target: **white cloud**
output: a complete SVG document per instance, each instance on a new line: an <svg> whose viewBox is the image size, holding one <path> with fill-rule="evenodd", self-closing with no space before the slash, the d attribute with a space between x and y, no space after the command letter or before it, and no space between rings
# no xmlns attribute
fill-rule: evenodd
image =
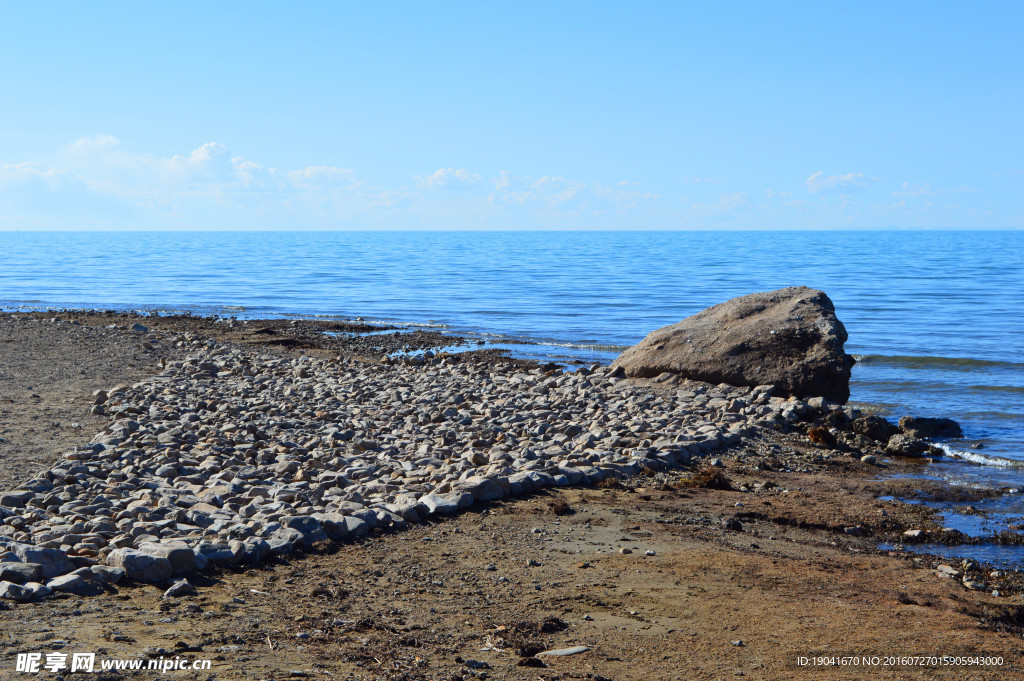
<svg viewBox="0 0 1024 681"><path fill-rule="evenodd" d="M746 206L750 203L745 192L734 192L730 193L721 193L715 203L695 203L690 206L691 213L706 214L722 213Z"/></svg>
<svg viewBox="0 0 1024 681"><path fill-rule="evenodd" d="M0 162L0 228L204 229L261 228L406 228L473 229L502 228L556 229L575 228L712 228L929 226L997 226L1022 224L1017 214L1007 215L1004 206L992 214L967 211L972 206L932 206L936 194L979 193L975 188L940 189L928 184L904 183L894 194L898 203L875 204L860 200L854 193L878 180L861 173L828 176L818 171L806 179L808 189L817 196L794 202L791 192L730 187L723 193L708 179L687 186L694 198L682 200L679 189L664 198L633 180L583 181L562 174L524 175L507 169L489 177L465 168L445 167L391 186L376 186L362 179L356 169L330 164L277 168L232 153L226 146L211 140L183 153L160 156L131 150L109 134L79 139L60 150L53 164Z"/></svg>
<svg viewBox="0 0 1024 681"><path fill-rule="evenodd" d="M863 190L867 187L869 182L878 181L878 178L873 178L861 173L849 173L842 175L832 175L826 176L822 170L814 173L806 179L806 185L811 193L846 193Z"/></svg>
<svg viewBox="0 0 1024 681"><path fill-rule="evenodd" d="M566 204L578 198L587 186L583 183L569 180L559 176L544 176L537 179L527 176L513 176L506 171L502 171L499 177L493 181L496 191L492 198L504 203L521 205L537 203L544 204Z"/></svg>
<svg viewBox="0 0 1024 681"><path fill-rule="evenodd" d="M68 175L63 171L52 168L43 168L37 164L31 163L20 163L16 164L0 163L0 190L24 183L39 182L50 184L56 183Z"/></svg>
<svg viewBox="0 0 1024 681"><path fill-rule="evenodd" d="M293 187L304 189L310 189L334 187L339 187L353 188L362 185L355 178L353 170L332 166L308 166L304 169L287 172L287 177Z"/></svg>
<svg viewBox="0 0 1024 681"><path fill-rule="evenodd" d="M927 182L922 184L903 182L900 190L892 193L894 197L914 198L963 193L971 191L969 188L963 185L955 189L946 189L934 188Z"/></svg>
<svg viewBox="0 0 1024 681"><path fill-rule="evenodd" d="M422 189L435 190L443 187L461 189L468 188L480 183L481 176L461 168L442 168L427 176L413 176L418 187Z"/></svg>

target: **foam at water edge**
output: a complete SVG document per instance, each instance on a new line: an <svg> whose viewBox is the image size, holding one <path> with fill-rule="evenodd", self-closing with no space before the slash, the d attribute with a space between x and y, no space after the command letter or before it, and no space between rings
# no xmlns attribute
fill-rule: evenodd
<svg viewBox="0 0 1024 681"><path fill-rule="evenodd" d="M957 457L966 461L982 465L1009 468L1024 468L1024 461L1020 461L998 457L993 457L969 451L959 450L942 443L937 443L934 445L941 449L948 455Z"/></svg>

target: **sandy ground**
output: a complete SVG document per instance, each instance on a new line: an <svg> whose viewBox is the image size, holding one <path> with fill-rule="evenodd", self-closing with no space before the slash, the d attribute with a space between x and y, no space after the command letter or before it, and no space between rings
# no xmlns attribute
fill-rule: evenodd
<svg viewBox="0 0 1024 681"><path fill-rule="evenodd" d="M694 470L644 476L603 488L562 490L495 504L399 533L372 535L357 546L325 547L306 555L202 578L197 596L165 601L158 587L124 583L96 597L66 596L28 604L0 604L0 679L31 678L14 670L16 653L95 652L99 658L210 659L210 671L67 673L65 679L177 678L182 679L669 679L1024 679L1024 605L1017 576L1006 577L999 599L936 574L934 560L881 554L874 545L931 522L926 509L881 502L875 498L901 483L874 480L858 464L813 465L814 446L796 436L747 444L721 456L730 490L694 486ZM100 428L103 419L89 415L92 390L139 380L175 348L146 351L131 331L105 328L136 321L115 316L79 315L82 327L66 333L47 333L45 323L0 319L0 482L4 489ZM272 334L203 320L176 318L143 323L266 345L269 352L376 352L366 345L317 347L316 335L279 325ZM895 664L871 666L860 656L945 656L985 655L1002 657L1002 665L958 666ZM800 451L811 473L773 472L769 452L781 446ZM839 667L800 666L799 657L854 656L861 664ZM585 645L588 651L565 657L533 656L539 651ZM853 525L862 529L860 538L842 532Z"/></svg>

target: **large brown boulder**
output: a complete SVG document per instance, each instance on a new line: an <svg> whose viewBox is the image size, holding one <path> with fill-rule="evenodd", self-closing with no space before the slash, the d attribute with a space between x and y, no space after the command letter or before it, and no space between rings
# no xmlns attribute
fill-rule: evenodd
<svg viewBox="0 0 1024 681"><path fill-rule="evenodd" d="M835 314L834 305L824 292L806 287L791 287L764 293L757 293L735 298L707 309L680 322L654 331L638 344L622 353L615 363L630 377L653 377L665 372L707 382L750 386L772 384L777 390L802 397L821 396L832 402L845 403L849 397L849 380L855 360L843 350L848 333Z"/></svg>

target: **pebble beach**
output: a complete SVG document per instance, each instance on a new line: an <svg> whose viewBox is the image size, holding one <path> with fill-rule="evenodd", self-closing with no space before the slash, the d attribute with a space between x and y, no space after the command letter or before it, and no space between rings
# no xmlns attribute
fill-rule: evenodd
<svg viewBox="0 0 1024 681"><path fill-rule="evenodd" d="M20 587L28 598L57 590L89 589L87 572L107 577L109 569L75 564L94 560L140 581L161 583L213 564L254 563L326 540L341 541L363 536L375 528L403 528L409 523L553 486L589 485L698 460L763 428L777 429L822 405L773 396L771 386L749 389L665 378L651 387L623 379L622 372L598 365L569 372L491 360L464 361L431 352L386 358L382 364L346 358L279 357L186 334L160 334L136 322L128 328L143 349L173 348L186 354L143 382L96 391L92 413L111 419L93 439L64 453L54 467L0 497L4 518L0 539L8 554L38 565L43 579Z"/></svg>

